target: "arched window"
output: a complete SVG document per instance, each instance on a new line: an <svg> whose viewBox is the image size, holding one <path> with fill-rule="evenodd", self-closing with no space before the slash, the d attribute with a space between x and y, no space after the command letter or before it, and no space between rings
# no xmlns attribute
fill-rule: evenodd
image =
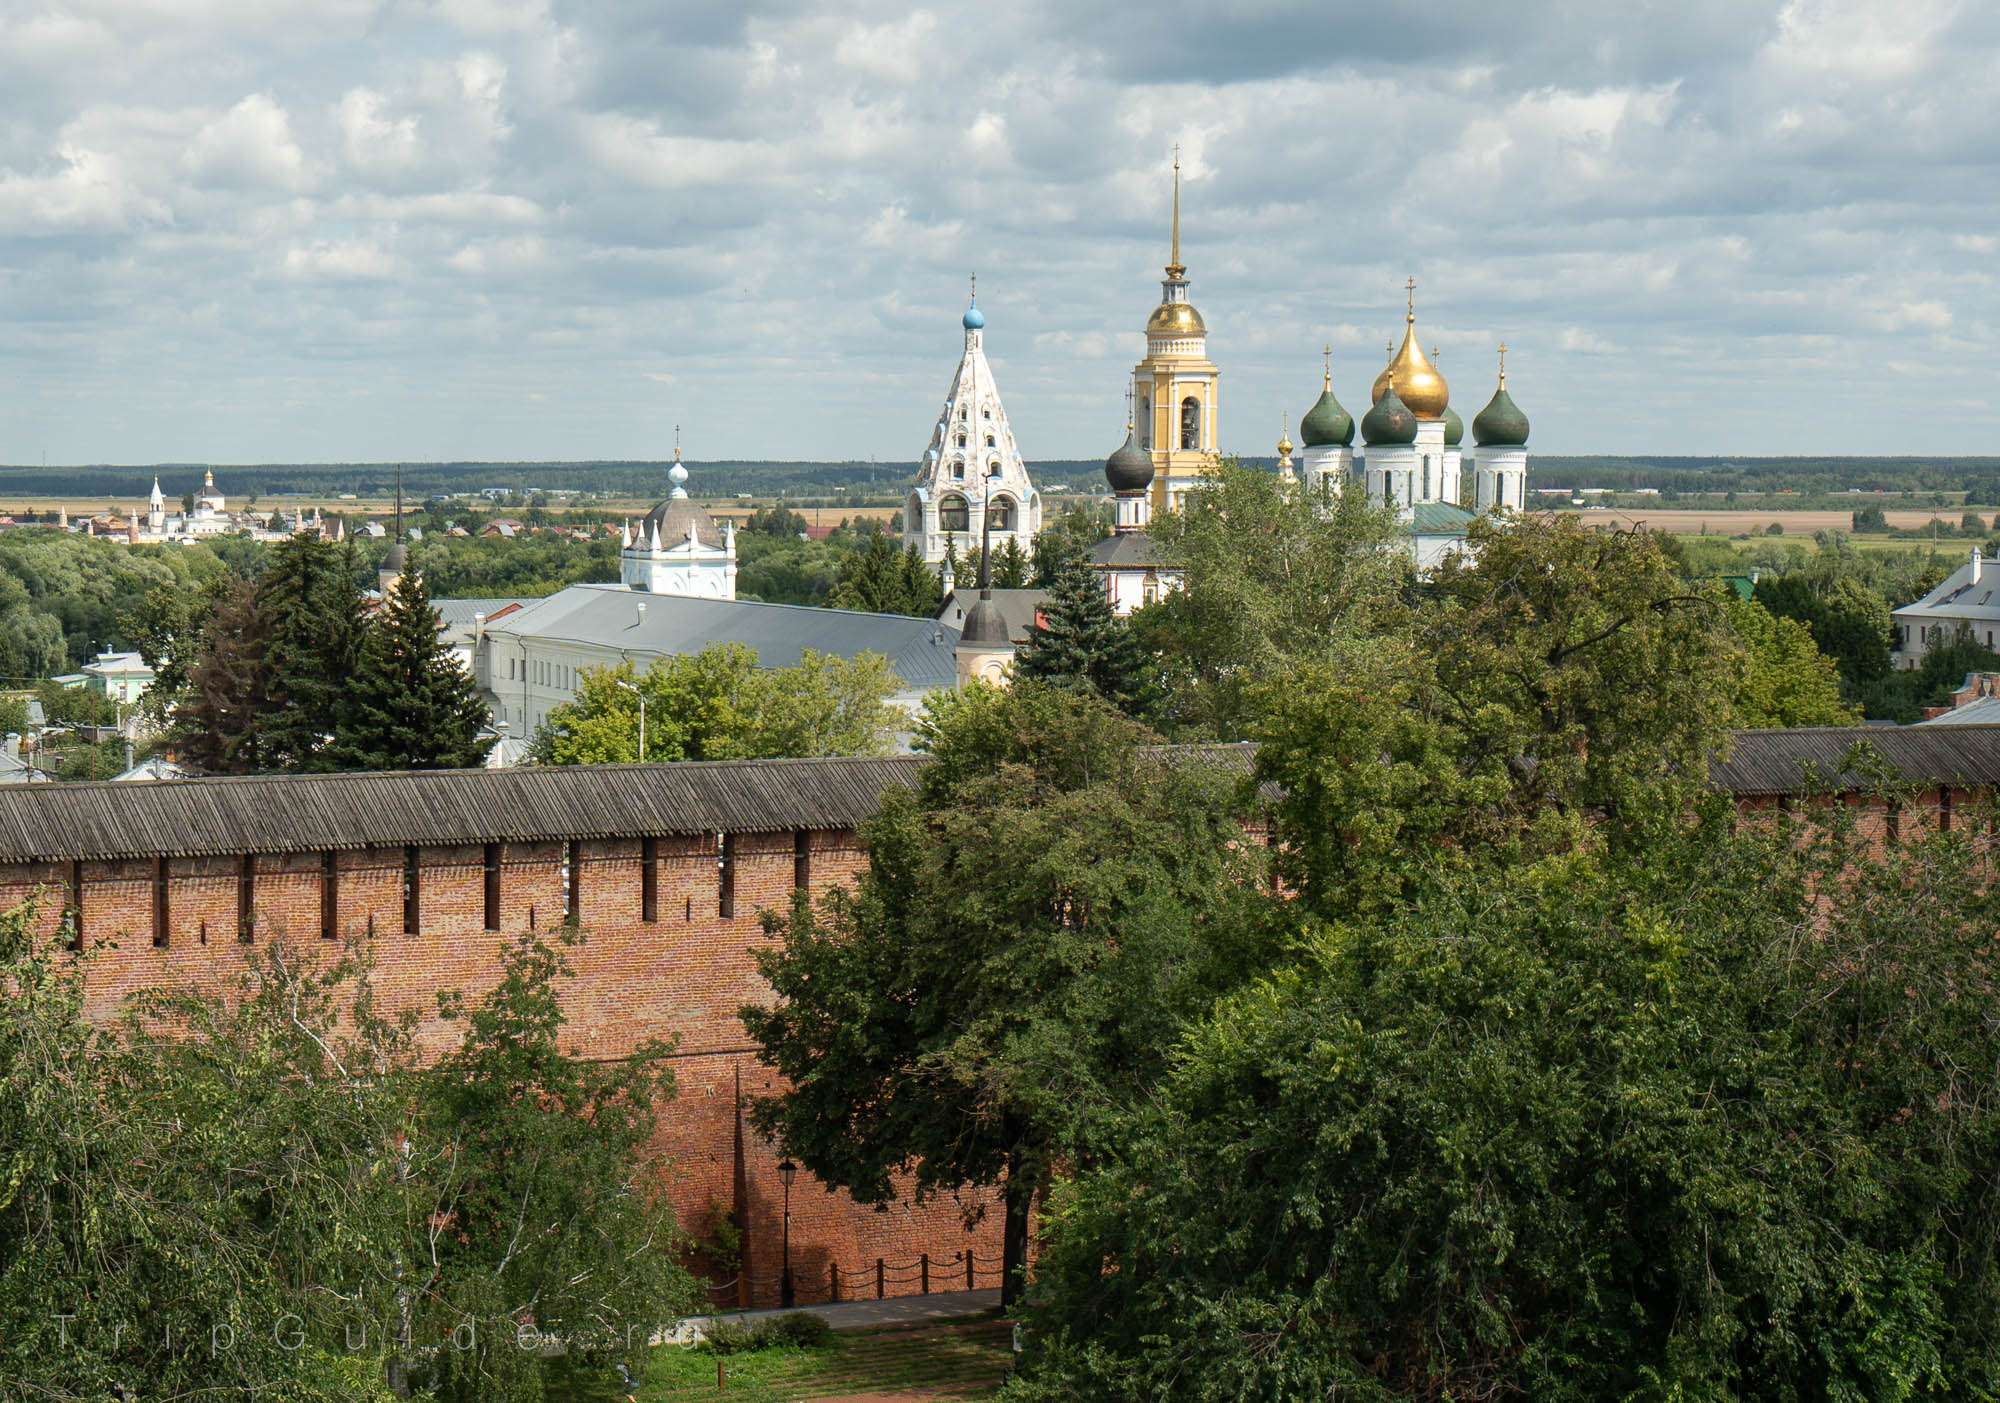
<svg viewBox="0 0 2000 1403"><path fill-rule="evenodd" d="M1201 407L1198 398L1190 396L1182 399L1180 419L1180 449L1185 450L1197 450L1200 445L1200 427Z"/></svg>
<svg viewBox="0 0 2000 1403"><path fill-rule="evenodd" d="M939 508L939 526L942 531L963 533L969 530L969 508L964 496L953 494L942 499Z"/></svg>
<svg viewBox="0 0 2000 1403"><path fill-rule="evenodd" d="M988 465L988 470L989 476L997 477L1002 474L1002 468L999 458L993 458Z"/></svg>
<svg viewBox="0 0 2000 1403"><path fill-rule="evenodd" d="M1151 447L1151 434L1150 397L1142 394L1139 399L1138 422L1138 432L1140 447Z"/></svg>
<svg viewBox="0 0 2000 1403"><path fill-rule="evenodd" d="M992 412L990 407L983 409L983 418L988 421L990 421L992 417Z"/></svg>
<svg viewBox="0 0 2000 1403"><path fill-rule="evenodd" d="M967 446L967 435L961 432L957 435L956 446L962 449Z"/></svg>
<svg viewBox="0 0 2000 1403"><path fill-rule="evenodd" d="M958 417L962 420L967 419L967 407L962 404L959 407L959 413Z"/></svg>
<svg viewBox="0 0 2000 1403"><path fill-rule="evenodd" d="M951 475L954 480L963 480L964 474L964 459L955 457L951 463Z"/></svg>
<svg viewBox="0 0 2000 1403"><path fill-rule="evenodd" d="M904 531L912 534L921 533L924 522L921 498L913 491L907 499L903 522Z"/></svg>
<svg viewBox="0 0 2000 1403"><path fill-rule="evenodd" d="M1010 532L1015 530L1016 510L1014 501L1010 496L1003 495L992 498L988 511L988 523L991 530L998 532Z"/></svg>
<svg viewBox="0 0 2000 1403"><path fill-rule="evenodd" d="M996 437L990 433L985 436L985 446L989 448L996 447Z"/></svg>

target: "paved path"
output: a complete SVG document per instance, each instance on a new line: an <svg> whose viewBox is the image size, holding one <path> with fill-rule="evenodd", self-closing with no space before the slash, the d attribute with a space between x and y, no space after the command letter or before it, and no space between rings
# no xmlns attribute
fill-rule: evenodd
<svg viewBox="0 0 2000 1403"><path fill-rule="evenodd" d="M978 1315L1000 1305L1000 1287L982 1289L802 1306L791 1312L774 1308L686 1318L671 1337L676 1342L690 1343L702 1337L711 1322L721 1320L748 1325L781 1314L801 1312L819 1316L838 1330L858 1330Z"/></svg>

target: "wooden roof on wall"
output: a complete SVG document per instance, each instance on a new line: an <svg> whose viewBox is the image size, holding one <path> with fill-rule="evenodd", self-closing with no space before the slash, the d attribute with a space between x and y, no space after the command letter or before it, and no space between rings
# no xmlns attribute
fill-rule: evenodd
<svg viewBox="0 0 2000 1403"><path fill-rule="evenodd" d="M0 862L326 851L380 846L439 845L854 828L873 815L885 790L914 787L924 756L904 756L209 778L168 781L57 783L0 787ZM1739 732L1729 758L1714 763L1711 783L1739 796L1802 794L1811 789L1851 790L1871 787L1883 776L1909 784L2000 785L2000 725L1945 727L1822 728ZM1250 773L1253 746L1163 747L1162 754ZM1848 764L1857 744L1871 748L1875 758L1862 767Z"/></svg>

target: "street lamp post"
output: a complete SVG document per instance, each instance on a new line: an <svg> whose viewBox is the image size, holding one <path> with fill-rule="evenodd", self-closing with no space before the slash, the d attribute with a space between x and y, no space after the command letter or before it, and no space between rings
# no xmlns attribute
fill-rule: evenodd
<svg viewBox="0 0 2000 1403"><path fill-rule="evenodd" d="M789 1237L790 1221L789 1198L792 1185L797 1172L797 1166L788 1158L777 1167L784 1189L783 1239L781 1277L781 1307L787 1309L794 1305L794 1285L790 1266L789 1249Z"/></svg>
<svg viewBox="0 0 2000 1403"><path fill-rule="evenodd" d="M647 700L645 694L633 684L618 679L615 685L637 696L639 709L638 740L638 760L643 763L645 756L646 720Z"/></svg>

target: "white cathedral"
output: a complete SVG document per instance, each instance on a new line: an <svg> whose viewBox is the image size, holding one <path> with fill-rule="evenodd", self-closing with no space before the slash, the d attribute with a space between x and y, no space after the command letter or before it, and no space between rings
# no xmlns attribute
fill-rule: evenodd
<svg viewBox="0 0 2000 1403"><path fill-rule="evenodd" d="M944 561L949 547L961 559L976 558L986 531L990 530L992 550L1001 550L1009 541L1026 554L1042 526L1042 502L1026 471L983 348L984 316L976 302L976 292L962 319L964 350L904 507L903 540L932 565Z"/></svg>

